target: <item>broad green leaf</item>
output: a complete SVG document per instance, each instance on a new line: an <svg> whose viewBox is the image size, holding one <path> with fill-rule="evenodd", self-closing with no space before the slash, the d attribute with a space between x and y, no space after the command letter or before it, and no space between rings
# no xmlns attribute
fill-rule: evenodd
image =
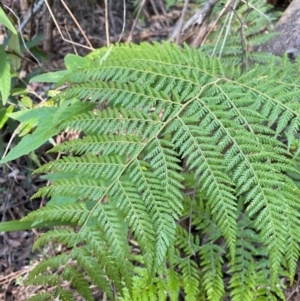
<svg viewBox="0 0 300 301"><path fill-rule="evenodd" d="M7 108L1 108L0 111L0 129L2 128L8 119L9 118L8 114L12 112L14 107L15 106L10 106Z"/></svg>
<svg viewBox="0 0 300 301"><path fill-rule="evenodd" d="M41 121L43 121L54 115L54 114L58 109L59 108L51 107L41 107L39 108L35 108L26 110L18 111L19 112L10 113L9 116L10 117L22 123L27 124L34 126L35 126Z"/></svg>
<svg viewBox="0 0 300 301"><path fill-rule="evenodd" d="M38 75L34 77L30 80L30 83L35 82L43 82L56 83L60 81L63 77L70 73L70 71L68 70L63 70L61 71L51 72L44 74Z"/></svg>
<svg viewBox="0 0 300 301"><path fill-rule="evenodd" d="M27 230L35 228L42 228L60 226L66 226L71 225L73 224L67 221L49 221L37 223L36 222L28 221L15 220L15 221L0 222L0 232L4 232L21 231Z"/></svg>
<svg viewBox="0 0 300 301"><path fill-rule="evenodd" d="M13 25L1 7L0 5L0 23L1 23L14 34L15 34L16 36L17 32Z"/></svg>
<svg viewBox="0 0 300 301"><path fill-rule="evenodd" d="M80 102L75 100L64 103L61 107L44 107L21 111L9 114L10 117L17 120L22 123L32 126L37 126L36 130L33 133L26 136L10 151L6 157L0 160L0 164L8 162L35 150L50 139L52 137L58 134L60 131L57 125L65 119L82 112L90 111L93 108L94 104Z"/></svg>
<svg viewBox="0 0 300 301"><path fill-rule="evenodd" d="M90 111L95 107L95 103L81 102L75 99L72 99L68 101L64 101L61 105L60 108L53 117L53 124L58 123L65 119L77 114L86 112Z"/></svg>
<svg viewBox="0 0 300 301"><path fill-rule="evenodd" d="M10 151L6 157L1 160L0 159L0 164L13 160L29 153L30 152L35 150L45 143L48 140L55 135L59 134L59 129L53 127L52 122L52 118L50 117L42 122L33 133L34 134L30 134L22 138L22 140Z"/></svg>
<svg viewBox="0 0 300 301"><path fill-rule="evenodd" d="M88 66L89 62L87 59L77 55L72 54L68 54L65 58L64 60L66 68L69 70L75 70L79 68L83 68L87 66Z"/></svg>
<svg viewBox="0 0 300 301"><path fill-rule="evenodd" d="M47 107L38 108L29 110L25 110L9 114L10 117L19 121L25 124L38 127L33 134L30 134L22 138L22 140L10 151L6 157L0 160L0 164L8 162L28 153L35 150L43 144L54 135L58 134L59 130L54 126L52 120L54 115L59 108Z"/></svg>
<svg viewBox="0 0 300 301"><path fill-rule="evenodd" d="M2 101L3 105L5 105L10 93L11 83L11 79L10 68L9 59L2 45L0 45L0 90L2 97Z"/></svg>
<svg viewBox="0 0 300 301"><path fill-rule="evenodd" d="M7 51L8 49L9 55L8 53L13 70L18 70L21 66L21 53L19 40L19 36L14 34L11 34L8 44Z"/></svg>
<svg viewBox="0 0 300 301"><path fill-rule="evenodd" d="M39 34L41 35L38 35L34 37L29 41L26 42L26 45L28 49L31 49L36 46L43 40L44 36L44 34ZM24 46L22 44L22 48L21 46L22 51L25 51L26 50Z"/></svg>
<svg viewBox="0 0 300 301"><path fill-rule="evenodd" d="M31 98L27 96L25 96L20 99L22 100L20 100L23 105L28 108L32 108L33 104L33 102Z"/></svg>

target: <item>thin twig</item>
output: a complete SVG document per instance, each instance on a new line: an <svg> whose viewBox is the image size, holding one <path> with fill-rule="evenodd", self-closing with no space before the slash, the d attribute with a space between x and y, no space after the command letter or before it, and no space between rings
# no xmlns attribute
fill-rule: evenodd
<svg viewBox="0 0 300 301"><path fill-rule="evenodd" d="M228 13L226 16L226 19L224 23L224 26L222 29L222 31L224 27L227 27L226 28L226 30L222 45L221 46L220 52L219 54L219 58L221 57L223 50L225 46L226 41L229 34L229 30L230 30L233 17L233 12L232 14L231 12L230 17ZM234 10L235 10L238 2L237 0L234 4L233 9ZM227 26L225 25L228 18L228 16L229 16L229 21L227 25Z"/></svg>
<svg viewBox="0 0 300 301"><path fill-rule="evenodd" d="M215 52L223 34L223 32L226 26L229 16L229 14L227 14L224 21L223 25L218 35L216 42L214 44L214 48L211 54L212 58L215 54ZM225 39L223 39L223 41L220 52L221 54L222 52ZM228 31L228 27L226 31L227 32ZM226 35L226 34L225 32L225 37ZM229 23L231 22L230 20Z"/></svg>
<svg viewBox="0 0 300 301"><path fill-rule="evenodd" d="M143 8L145 4L146 0L142 0L141 4L136 17L133 24L129 35L127 39L128 44L130 41L131 43L133 32L136 26L140 15Z"/></svg>
<svg viewBox="0 0 300 301"><path fill-rule="evenodd" d="M35 3L32 10L28 11L28 12L25 17L20 26L19 27L20 31L22 31L29 21L33 15L34 14L38 11L44 2L46 0L40 0L39 2Z"/></svg>
<svg viewBox="0 0 300 301"><path fill-rule="evenodd" d="M123 0L123 24L121 33L119 38L118 43L120 43L120 42L125 30L126 20L126 0Z"/></svg>
<svg viewBox="0 0 300 301"><path fill-rule="evenodd" d="M180 42L181 33L183 25L184 18L186 13L189 2L189 0L185 0L181 15L178 26L178 30L176 38L176 44L179 44Z"/></svg>
<svg viewBox="0 0 300 301"><path fill-rule="evenodd" d="M235 10L235 8L232 8L233 13L236 17L240 23L240 28L239 28L241 43L242 52L241 55L241 73L243 73L247 66L246 55L246 42L243 29L246 19L250 12L250 8L247 0L246 5L247 3L247 11L243 19L240 18L237 14Z"/></svg>
<svg viewBox="0 0 300 301"><path fill-rule="evenodd" d="M18 131L21 125L21 123L14 131L11 136L8 142L4 152L2 156L2 160L5 157L8 152L8 150L9 150L12 143L12 142L17 134Z"/></svg>
<svg viewBox="0 0 300 301"><path fill-rule="evenodd" d="M61 30L51 9L49 5L47 0L45 0L45 3L54 22L60 35L63 40L69 43L86 49L93 50L95 49L92 47L83 45L79 43L77 43L65 38L63 35Z"/></svg>
<svg viewBox="0 0 300 301"><path fill-rule="evenodd" d="M106 43L108 47L110 44L109 31L109 27L108 12L109 7L108 6L107 0L105 0L105 23L106 39Z"/></svg>
<svg viewBox="0 0 300 301"><path fill-rule="evenodd" d="M208 37L215 27L219 20L224 14L230 6L232 1L234 0L228 0L227 2L215 20L208 31L201 44L201 47L205 43Z"/></svg>
<svg viewBox="0 0 300 301"><path fill-rule="evenodd" d="M85 33L75 17L74 17L73 13L72 13L67 5L64 0L60 0L71 17L81 33L85 39L87 43L90 47L91 48L93 49L93 47L91 43Z"/></svg>
<svg viewBox="0 0 300 301"><path fill-rule="evenodd" d="M72 38L70 34L66 24L68 22L64 22L64 24L65 30L67 34L69 39L72 40ZM76 48L74 44L72 44L73 50L76 55L78 55L77 49Z"/></svg>
<svg viewBox="0 0 300 301"><path fill-rule="evenodd" d="M19 33L24 47L31 56L35 59L39 66L41 66L41 64L37 57L30 51L25 42L21 29L20 20L18 16L16 15L12 9L5 5L4 5L15 17L17 19L18 27L18 31Z"/></svg>
<svg viewBox="0 0 300 301"><path fill-rule="evenodd" d="M214 7L219 0L208 0L197 12L197 13L192 16L185 24L182 30L184 32L185 32L191 27L195 25L197 25L201 26L211 13Z"/></svg>

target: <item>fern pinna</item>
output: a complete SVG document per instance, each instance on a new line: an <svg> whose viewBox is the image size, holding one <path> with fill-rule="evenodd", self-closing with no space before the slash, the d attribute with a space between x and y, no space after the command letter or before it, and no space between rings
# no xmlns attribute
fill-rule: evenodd
<svg viewBox="0 0 300 301"><path fill-rule="evenodd" d="M87 300L95 300L91 284L96 285L111 300L179 300L181 295L186 300L272 300L283 299L281 276L287 276L293 280L299 255L300 230L299 212L299 190L287 174L298 170L288 149L300 127L299 99L300 95L299 64L290 65L287 61L262 68L258 67L242 75L239 70L223 68L219 60L208 57L199 50L165 43L161 44L122 45L96 50L61 79L61 83L67 83L67 88L58 95L61 105L79 102L95 103L95 107L89 111L63 120L56 125L62 130L81 132L81 137L55 146L51 151L63 153L62 158L44 165L36 171L42 173L51 172L52 184L39 190L33 197L47 196L53 198L47 206L28 215L24 220L41 221L64 220L75 225L70 229L57 229L46 232L35 242L35 249L52 239L66 246L69 251L43 261L32 271L27 280L28 284L56 287L54 295L44 292L30 299L75 300L74 290L68 291L63 287L64 280L68 280L79 294ZM139 249L128 243L129 236L137 242Z"/></svg>

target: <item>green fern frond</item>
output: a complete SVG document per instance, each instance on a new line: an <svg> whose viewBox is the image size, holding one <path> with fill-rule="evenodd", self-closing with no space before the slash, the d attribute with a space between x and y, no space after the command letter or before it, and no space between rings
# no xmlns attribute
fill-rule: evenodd
<svg viewBox="0 0 300 301"><path fill-rule="evenodd" d="M292 284L292 282L296 273L297 265L300 253L300 247L299 243L300 239L300 234L298 230L300 226L299 222L300 218L299 216L298 201L294 200L296 205L294 211L290 208L287 209L291 211L285 212L286 218L287 216L286 223L286 230L288 234L288 237L286 242L285 243L285 248L284 252L286 255L287 264L287 268L289 273L289 277Z"/></svg>
<svg viewBox="0 0 300 301"><path fill-rule="evenodd" d="M201 47L207 54L218 56L227 67L234 65L244 69L250 69L249 66L254 63L261 63L268 64L273 58L267 53L257 53L257 49L273 38L278 34L273 31L276 23L280 16L281 12L274 12L273 6L262 1L258 2L254 0L236 1L223 15L218 22L214 31L210 33L207 43ZM215 12L216 15L220 14L220 11L216 9ZM258 56L252 54L259 54Z"/></svg>
<svg viewBox="0 0 300 301"><path fill-rule="evenodd" d="M102 198L107 187L107 183L98 180L86 178L85 179L81 178L75 178L69 179L61 179L54 182L52 186L44 187L37 192L32 198L51 196L62 196L60 195L69 196L74 196L74 197L78 196L78 199L83 200L87 199L92 200L98 200Z"/></svg>
<svg viewBox="0 0 300 301"><path fill-rule="evenodd" d="M72 229L55 229L53 230L52 230L42 234L35 242L32 248L34 250L38 249L40 247L45 244L51 239L55 241L59 242L68 247L68 248L75 247L77 243L81 242L84 239L79 239L78 234Z"/></svg>
<svg viewBox="0 0 300 301"><path fill-rule="evenodd" d="M87 178L104 179L108 179L113 180L114 178L119 176L121 172L125 165L125 158L118 156L103 156L99 157L94 155L85 155L87 156L75 157L71 156L62 158L62 159L51 162L40 167L36 172L47 172L51 170L53 172L64 172L80 176L83 176Z"/></svg>
<svg viewBox="0 0 300 301"><path fill-rule="evenodd" d="M113 154L117 154L120 156L125 156L129 157L137 155L142 147L143 143L138 137L134 135L130 136L121 136L108 135L96 136L90 135L79 139L69 141L59 144L52 148L49 152L69 152L78 155L86 154L107 156Z"/></svg>
<svg viewBox="0 0 300 301"><path fill-rule="evenodd" d="M66 264L68 260L68 256L64 253L61 254L44 260L37 265L31 272L27 278L26 281L27 284L32 284L36 281L44 281L44 279L43 279L45 275L41 275L49 271L49 269L54 270ZM54 274L50 275L47 275L56 282L58 282L58 275Z"/></svg>
<svg viewBox="0 0 300 301"><path fill-rule="evenodd" d="M155 253L154 247L153 245L155 241L155 232L152 228L153 226L151 218L147 215L143 216L145 211L147 213L147 208L139 194L137 190L132 183L125 178L121 178L111 190L111 194L112 200L115 203L116 207L124 213L125 219L131 229L141 248L145 257L145 262L150 272L153 268Z"/></svg>
<svg viewBox="0 0 300 301"><path fill-rule="evenodd" d="M114 257L112 253L112 249L110 247L107 243L106 239L103 233L94 224L87 227L81 231L82 235L85 239L86 244L89 251L96 258L99 265L102 270L105 271L106 275L114 284L116 288L121 292L123 287L122 281L122 277L120 273L119 262ZM92 280L98 283L98 279L91 278Z"/></svg>
<svg viewBox="0 0 300 301"><path fill-rule="evenodd" d="M172 201L168 202L174 211L174 216L179 215L182 210L182 205L180 202L182 195L181 190L184 188L181 182L183 178L180 175L181 168L179 165L180 161L178 158L178 154L174 151L175 145L170 142L166 140L155 138L145 149L146 155L145 160L149 161L155 175L158 179L162 181L161 184L165 189L165 193Z"/></svg>
<svg viewBox="0 0 300 301"><path fill-rule="evenodd" d="M133 268L132 264L130 260L130 254L128 245L127 240L127 227L125 223L122 219L120 215L117 211L115 206L108 204L104 204L98 203L94 208L92 213L92 217L94 218L98 228L102 229L105 240L109 246L112 256L120 271L120 272L123 277L127 287L131 291L132 283L132 272Z"/></svg>
<svg viewBox="0 0 300 301"><path fill-rule="evenodd" d="M161 181L149 170L150 166L147 162L136 160L129 166L128 174L132 182L136 185L137 189L141 195L146 207L151 220L156 239L155 244L155 262L153 266L153 272L159 267L166 255L167 249L171 246L171 242L173 242L175 237L175 231L176 225L174 221L172 206L172 200L169 200L165 193L164 189L161 185Z"/></svg>
<svg viewBox="0 0 300 301"><path fill-rule="evenodd" d="M82 248L78 249L73 249L72 254L72 258L76 259L76 261L83 270L87 272L88 276L92 279L98 287L102 289L111 300L114 300L114 297L110 282L108 280L106 274L103 270L99 264L95 259L86 249Z"/></svg>
<svg viewBox="0 0 300 301"><path fill-rule="evenodd" d="M89 301L95 301L95 300L92 296L92 292L90 288L90 286L88 282L85 278L81 271L79 271L76 267L70 266L66 266L62 274L63 279L71 282L71 285L75 287L77 292L86 300Z"/></svg>
<svg viewBox="0 0 300 301"><path fill-rule="evenodd" d="M113 109L108 108L107 110L82 114L68 119L61 125L62 129L71 128L77 131L82 131L90 135L97 134L114 134L118 133L118 135L135 135L143 140L156 133L160 129L162 122L156 114L151 114L152 118L146 113L132 109L128 110L121 109L119 110L115 108Z"/></svg>
<svg viewBox="0 0 300 301"><path fill-rule="evenodd" d="M189 256L195 255L200 249L200 240L198 236L195 236L184 229L183 227L177 226L176 241L176 246L182 250L183 250L186 255Z"/></svg>
<svg viewBox="0 0 300 301"><path fill-rule="evenodd" d="M80 132L81 138L55 146L54 150L69 154L65 157L41 167L38 172L50 172L54 183L39 190L33 197L75 197L77 203L49 205L29 215L25 220L36 222L56 220L64 220L79 226L75 231L56 230L48 232L37 241L36 248L51 239L73 248L59 275L73 280L80 294L91 300L90 283L95 284L112 297L111 285L115 285L124 300L133 300L138 291L141 299L170 298L174 300L182 292L187 300L213 300L221 300L225 295L223 272L231 274L230 287L233 300L280 296L279 276L287 269L292 280L299 255L299 203L300 191L287 174L292 172L299 173L289 150L291 144L300 127L300 78L296 76L300 64L287 65L287 61L261 69L257 68L240 76L240 70L224 68L219 59L210 58L198 50L163 43L151 45L120 45L113 47L106 59L100 60L108 49L102 49L89 56L90 64L74 71L63 79L70 84L59 96L62 102L74 97L88 103L93 101L101 104L101 110L92 110L63 120L56 127ZM136 248L129 248L127 236L132 234L138 245L138 267L134 267ZM101 279L107 275L106 281L100 283L91 268L94 263ZM34 277L44 273L47 278L49 271L43 266L39 272L33 272ZM78 269L69 264L69 259L78 261ZM61 299L65 292L58 286L57 296ZM241 223L245 215L251 226ZM57 268L57 263L50 262L52 270ZM287 252L287 241L292 251ZM255 253L254 245L260 250ZM240 290L238 283L245 289ZM175 224L180 218L180 225Z"/></svg>
<svg viewBox="0 0 300 301"><path fill-rule="evenodd" d="M208 300L222 300L225 292L224 287L222 269L223 260L222 257L222 253L225 251L221 247L213 243L209 243L201 247L200 251L201 261L201 265L203 269L203 283L205 288Z"/></svg>
<svg viewBox="0 0 300 301"><path fill-rule="evenodd" d="M213 137L207 138L210 132L202 131L193 124L196 117L194 113L191 120L190 116L176 120L176 125L172 126L178 129L172 138L172 141L180 150L182 156L187 158L187 164L190 170L195 168L195 174L199 179L199 184L206 192L209 197L212 211L215 215L220 227L224 231L223 233L229 245L232 256L234 257L235 249L236 225L236 203L234 194L233 183L226 173L224 165L220 164L222 160L221 150L217 144L217 140L213 143ZM198 120L202 114L200 110ZM214 125L208 125L214 128ZM186 114L190 114L188 111Z"/></svg>
<svg viewBox="0 0 300 301"><path fill-rule="evenodd" d="M238 232L237 249L234 265L230 268L229 272L233 275L230 280L231 296L233 301L243 300L248 301L254 300L254 294L257 286L256 279L256 274L255 267L254 256L260 255L257 251L258 246L254 246L259 242L259 238L254 230L247 226L248 220L243 220L243 224L240 225L241 227Z"/></svg>
<svg viewBox="0 0 300 301"><path fill-rule="evenodd" d="M182 272L182 280L183 284L182 285L184 289L185 295L185 300L190 301L197 301L200 292L199 291L200 283L199 285L200 279L199 271L197 265L194 261L193 261L187 258L187 259L182 260L182 261L179 265L180 268Z"/></svg>
<svg viewBox="0 0 300 301"><path fill-rule="evenodd" d="M85 223L89 215L89 212L85 204L81 203L77 203L77 204L57 206L58 205L49 205L40 209L37 211L32 212L23 219L25 221L31 221L35 222L44 221L58 220L65 221L69 221L76 224L80 226Z"/></svg>
<svg viewBox="0 0 300 301"><path fill-rule="evenodd" d="M75 297L74 299L72 293L70 291L62 289L58 289L56 292L57 298L59 298L59 300L64 301L76 301Z"/></svg>

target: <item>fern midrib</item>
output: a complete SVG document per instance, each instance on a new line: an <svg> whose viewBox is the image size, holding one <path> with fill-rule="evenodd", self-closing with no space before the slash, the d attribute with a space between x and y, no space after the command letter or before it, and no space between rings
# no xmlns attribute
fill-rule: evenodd
<svg viewBox="0 0 300 301"><path fill-rule="evenodd" d="M165 123L160 120L147 119L137 118L131 118L130 116L126 118L120 116L118 117L104 117L104 118L100 116L101 120L116 120L124 122L129 121L127 120L134 121L143 122L143 123L147 122L151 122L151 123L156 125L159 124L163 124ZM92 118L83 118L78 120L82 121L80 122L85 121L93 121L96 119ZM99 117L99 115L97 115L95 116ZM73 119L72 121L74 121ZM121 113L120 114L121 116Z"/></svg>

